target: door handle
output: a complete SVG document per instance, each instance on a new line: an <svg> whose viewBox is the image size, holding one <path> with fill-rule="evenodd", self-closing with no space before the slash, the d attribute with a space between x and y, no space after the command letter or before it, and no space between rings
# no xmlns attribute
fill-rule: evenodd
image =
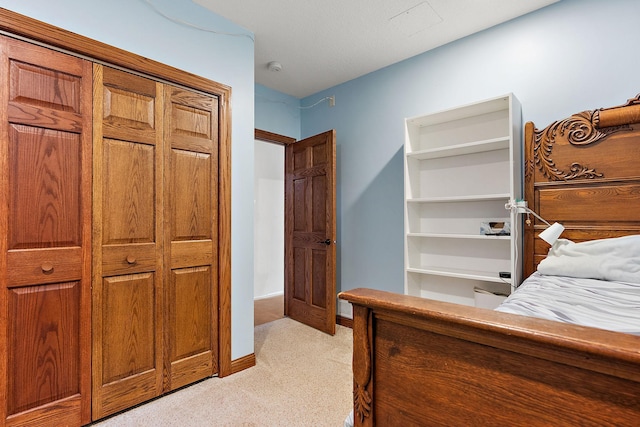
<svg viewBox="0 0 640 427"><path fill-rule="evenodd" d="M329 239L327 239L323 241L319 241L316 243L322 243L328 246L329 245L331 244L331 240Z"/></svg>

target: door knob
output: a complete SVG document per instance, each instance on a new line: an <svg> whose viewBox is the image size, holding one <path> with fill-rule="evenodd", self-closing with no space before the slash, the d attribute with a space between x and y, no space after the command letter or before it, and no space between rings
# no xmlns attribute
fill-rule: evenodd
<svg viewBox="0 0 640 427"><path fill-rule="evenodd" d="M328 246L329 245L331 244L331 240L329 239L327 239L323 241L319 241L316 243L322 243Z"/></svg>

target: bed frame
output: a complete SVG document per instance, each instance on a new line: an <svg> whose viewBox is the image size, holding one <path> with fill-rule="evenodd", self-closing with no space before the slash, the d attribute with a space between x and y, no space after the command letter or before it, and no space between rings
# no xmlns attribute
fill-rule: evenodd
<svg viewBox="0 0 640 427"><path fill-rule="evenodd" d="M640 337L636 336L385 292L362 288L340 293L339 297L353 304L353 335L354 417L356 426L433 425L582 425L636 425L640 419ZM581 112L538 131L531 122L525 125L525 195L530 207L550 222L557 221L567 228L561 237L579 241L640 233L640 96L619 107ZM525 277L532 273L550 247L536 236L545 226L532 218L532 222L525 225Z"/></svg>

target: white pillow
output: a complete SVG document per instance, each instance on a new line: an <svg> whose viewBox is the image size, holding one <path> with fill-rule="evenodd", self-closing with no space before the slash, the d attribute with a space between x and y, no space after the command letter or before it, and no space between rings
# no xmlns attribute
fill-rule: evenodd
<svg viewBox="0 0 640 427"><path fill-rule="evenodd" d="M538 265L538 271L542 274L596 279L612 281L617 281L640 284L640 234L616 238L602 239L577 243L564 239L558 239L551 248L546 258Z"/></svg>

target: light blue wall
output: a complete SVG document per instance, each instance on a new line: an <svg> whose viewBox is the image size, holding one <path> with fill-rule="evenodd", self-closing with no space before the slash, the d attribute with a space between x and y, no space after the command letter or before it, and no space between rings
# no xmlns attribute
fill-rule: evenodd
<svg viewBox="0 0 640 427"><path fill-rule="evenodd" d="M332 108L323 105L301 112L301 138L333 128L337 130L338 244L338 290L366 287L403 292L403 118L432 112L513 92L522 104L524 121L534 121L541 129L553 121L583 110L622 104L640 92L638 73L640 62L636 44L640 39L640 2L628 0L564 0L544 9L303 99L301 105L309 104L320 97L335 95L336 105Z"/></svg>
<svg viewBox="0 0 640 427"><path fill-rule="evenodd" d="M300 119L301 121L300 99L269 88L259 84L255 84L255 128L298 139L300 139Z"/></svg>
<svg viewBox="0 0 640 427"><path fill-rule="evenodd" d="M144 0L120 0L98 1L76 0L0 0L0 6L79 34L227 85L232 87L232 317L232 359L253 353L253 255L254 93L254 45L250 38L217 35L172 22L151 9ZM226 32L252 34L190 1L150 0L166 15L201 27Z"/></svg>

